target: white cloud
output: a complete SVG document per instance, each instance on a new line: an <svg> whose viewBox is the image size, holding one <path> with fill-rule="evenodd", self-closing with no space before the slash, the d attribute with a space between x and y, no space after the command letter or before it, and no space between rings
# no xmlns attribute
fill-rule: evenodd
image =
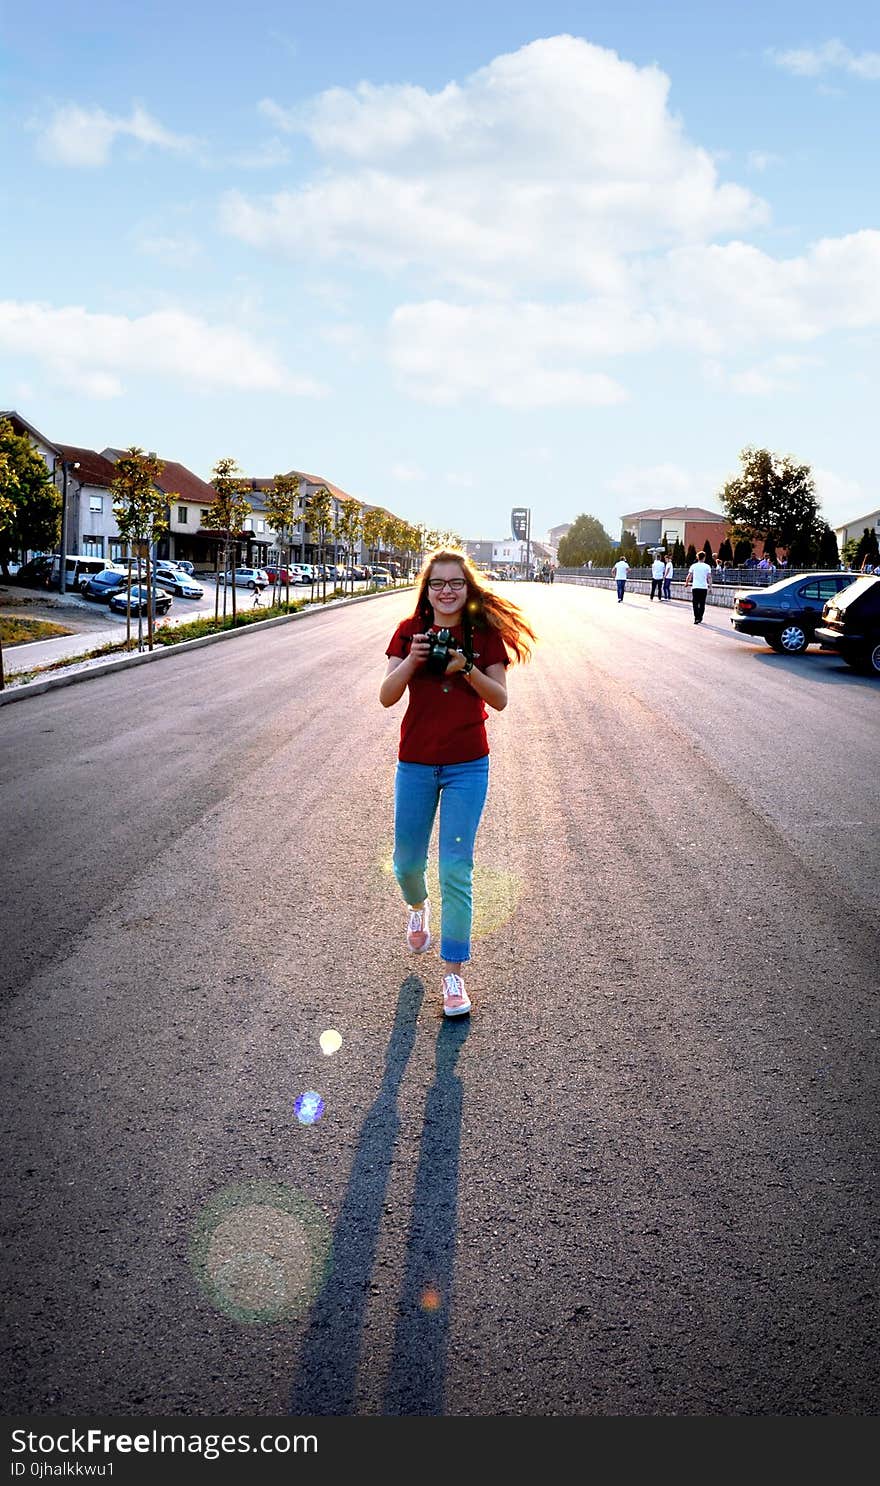
<svg viewBox="0 0 880 1486"><path fill-rule="evenodd" d="M425 471L416 465L401 463L395 463L391 468L391 477L402 483L420 482L426 479Z"/></svg>
<svg viewBox="0 0 880 1486"><path fill-rule="evenodd" d="M201 243L192 235L187 233L178 235L167 233L157 232L146 222L133 232L132 239L137 250L144 255L155 257L170 265L188 267L202 256L203 250Z"/></svg>
<svg viewBox="0 0 880 1486"><path fill-rule="evenodd" d="M276 136L265 141L255 149L240 151L230 157L230 163L237 168L255 170L275 168L288 163L291 151Z"/></svg>
<svg viewBox="0 0 880 1486"><path fill-rule="evenodd" d="M478 395L503 406L526 407L557 405L609 405L625 400L625 390L607 374L583 370L577 362L598 343L609 350L600 316L595 321L588 306L497 305L463 306L436 301L401 306L392 314L388 345L393 366L408 382L411 392L426 401L443 404ZM634 341L639 339L639 327L634 328Z"/></svg>
<svg viewBox="0 0 880 1486"><path fill-rule="evenodd" d="M38 133L37 149L41 156L50 163L78 167L97 167L107 164L114 142L119 138L131 138L142 144L182 153L193 153L197 142L189 137L174 134L165 128L139 105L134 105L128 118L110 115L100 108L87 109L74 104L56 106L47 124L35 121L32 126Z"/></svg>
<svg viewBox="0 0 880 1486"><path fill-rule="evenodd" d="M610 51L568 35L531 43L435 93L408 85L330 90L293 111L264 99L260 111L279 128L307 135L326 168L303 188L262 199L227 196L220 215L224 230L249 242L298 255L345 256L391 272L409 266L455 284L502 292L543 279L607 293L620 287L621 254L728 234L766 219L766 205L744 187L720 182L711 154L690 141L668 106L669 79L656 67L639 68Z"/></svg>
<svg viewBox="0 0 880 1486"><path fill-rule="evenodd" d="M783 160L780 156L768 151L750 151L747 158L748 168L761 174L772 167L782 164Z"/></svg>
<svg viewBox="0 0 880 1486"><path fill-rule="evenodd" d="M832 70L840 70L866 80L880 80L880 52L866 52L855 53L836 37L816 47L779 51L771 51L769 55L776 65L797 75L815 77Z"/></svg>
<svg viewBox="0 0 880 1486"><path fill-rule="evenodd" d="M0 305L0 348L20 357L33 357L56 382L97 397L116 396L123 388L123 376L147 375L168 377L206 387L251 391L272 390L298 395L319 395L326 390L310 379L293 377L275 357L235 327L209 324L181 311L163 310L135 318L90 312L79 306L55 308L46 304L2 301Z"/></svg>

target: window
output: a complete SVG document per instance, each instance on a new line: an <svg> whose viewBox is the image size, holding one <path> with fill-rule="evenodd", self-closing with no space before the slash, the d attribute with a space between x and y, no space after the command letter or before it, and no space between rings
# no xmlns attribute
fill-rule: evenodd
<svg viewBox="0 0 880 1486"><path fill-rule="evenodd" d="M177 516L179 524L188 524L188 507L184 506L179 506L177 510Z"/></svg>
<svg viewBox="0 0 880 1486"><path fill-rule="evenodd" d="M800 596L805 599L810 599L817 600L820 596L819 582L815 581L805 585L798 590Z"/></svg>
<svg viewBox="0 0 880 1486"><path fill-rule="evenodd" d="M109 552L110 560L114 562L121 562L125 559L126 551L125 544L118 541L111 541L109 545Z"/></svg>
<svg viewBox="0 0 880 1486"><path fill-rule="evenodd" d="M249 531L253 531L253 523L251 517L245 519L243 526L243 530Z"/></svg>
<svg viewBox="0 0 880 1486"><path fill-rule="evenodd" d="M258 533L263 533L265 530L265 521L261 520L258 520L256 529Z"/></svg>
<svg viewBox="0 0 880 1486"><path fill-rule="evenodd" d="M96 495L89 495L89 512L103 514L103 497Z"/></svg>
<svg viewBox="0 0 880 1486"><path fill-rule="evenodd" d="M202 508L200 514L201 521L203 525L208 518L209 520L210 512L207 508Z"/></svg>
<svg viewBox="0 0 880 1486"><path fill-rule="evenodd" d="M104 537L97 535L84 535L83 539L82 550L84 556L93 557L103 557L104 541Z"/></svg>

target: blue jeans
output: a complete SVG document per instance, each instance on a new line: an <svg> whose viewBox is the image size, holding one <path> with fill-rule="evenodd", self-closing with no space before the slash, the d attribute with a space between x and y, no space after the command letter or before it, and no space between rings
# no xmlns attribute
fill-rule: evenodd
<svg viewBox="0 0 880 1486"><path fill-rule="evenodd" d="M617 588L618 602L622 602L623 600L625 590L626 580L617 579L616 582Z"/></svg>
<svg viewBox="0 0 880 1486"><path fill-rule="evenodd" d="M423 902L427 895L426 872L428 848L438 804L440 808L439 871L441 895L441 957L450 963L469 961L472 914L472 886L474 843L488 790L489 756L474 760L458 764L432 765L398 762L395 783L395 823L394 872L405 901L411 905Z"/></svg>

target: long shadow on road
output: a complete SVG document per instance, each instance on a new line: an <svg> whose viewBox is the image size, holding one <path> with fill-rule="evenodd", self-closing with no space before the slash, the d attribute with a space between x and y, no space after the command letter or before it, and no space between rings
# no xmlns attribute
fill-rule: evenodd
<svg viewBox="0 0 880 1486"><path fill-rule="evenodd" d="M290 1413L297 1416L348 1415L354 1411L364 1317L393 1157L400 1128L397 1100L402 1078L414 1045L424 987L419 979L410 975L401 987L380 1090L364 1121L343 1203L334 1231L331 1275L312 1311L291 1396ZM462 1088L454 1067L468 1031L467 1019L442 1024L437 1040L435 1080L427 1096L411 1222L392 1361L386 1391L386 1414L442 1414L456 1224Z"/></svg>

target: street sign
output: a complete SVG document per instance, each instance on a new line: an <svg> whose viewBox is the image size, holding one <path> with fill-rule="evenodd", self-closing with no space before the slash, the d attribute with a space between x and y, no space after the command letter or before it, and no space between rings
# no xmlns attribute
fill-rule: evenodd
<svg viewBox="0 0 880 1486"><path fill-rule="evenodd" d="M511 526L512 536L516 539L526 539L528 534L529 516L529 512L527 508L514 508L511 513Z"/></svg>

